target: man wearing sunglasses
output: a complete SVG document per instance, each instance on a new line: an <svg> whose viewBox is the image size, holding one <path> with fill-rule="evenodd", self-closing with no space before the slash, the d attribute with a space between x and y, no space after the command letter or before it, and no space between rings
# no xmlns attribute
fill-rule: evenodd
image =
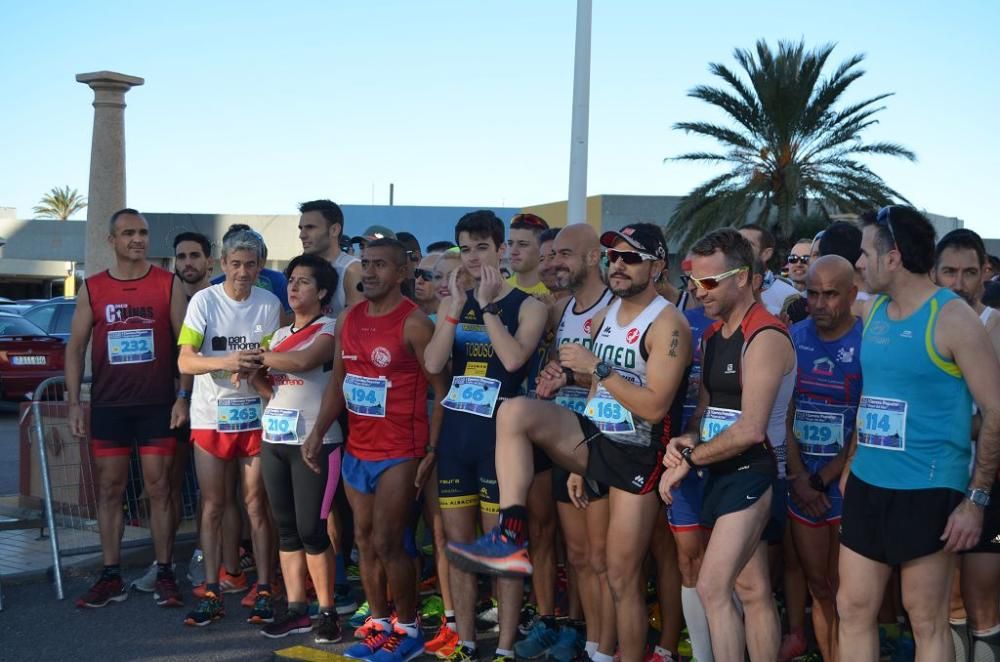
<svg viewBox="0 0 1000 662"><path fill-rule="evenodd" d="M435 290L436 284L434 277L434 267L442 253L430 253L422 258L414 270L414 300L421 308L423 312L429 316L432 322L436 320L438 301Z"/></svg>
<svg viewBox="0 0 1000 662"><path fill-rule="evenodd" d="M505 576L523 576L533 571L527 550L527 511L525 504L533 472L532 447L536 444L563 468L610 487L609 503L610 519L606 541L607 575L615 605L618 636L623 660L643 660L648 620L640 578L653 527L661 508L655 492L664 447L661 441L678 431L691 352L690 330L680 311L656 293L655 281L665 267L667 245L659 228L653 224L637 223L602 235L601 242L609 251L609 286L618 299L592 321L592 349L581 343L564 343L559 350L560 365L581 379L593 380L583 414L550 402L519 398L505 404L498 417L496 461L501 499L500 525L470 545L449 544L449 557L467 569ZM596 652L592 659L598 662L611 662L610 655ZM566 386L565 373L557 387Z"/></svg>
<svg viewBox="0 0 1000 662"><path fill-rule="evenodd" d="M751 244L739 232L727 228L712 232L692 246L692 282L708 316L717 320L705 333L702 342L702 387L699 405L688 425L689 433L670 439L665 463L669 469L660 482L660 494L670 504L673 490L692 471L707 471L700 522L711 531L696 587L709 621L714 657L718 660L742 659L745 646L753 660L776 660L779 644L779 622L772 598L766 541L780 535L784 523L773 514L778 465L771 439L785 439L784 421L775 421L772 412L781 398L787 403L795 383L795 353L784 325L755 300L751 270L755 258ZM732 598L734 587L744 608L745 630Z"/></svg>
<svg viewBox="0 0 1000 662"><path fill-rule="evenodd" d="M760 260L764 266L761 300L768 312L777 316L787 309L788 305L802 296L799 290L787 281L777 276L767 268L769 261L773 258L776 245L775 236L765 227L755 224L748 224L739 228L739 232L750 244L753 250L754 257Z"/></svg>
<svg viewBox="0 0 1000 662"><path fill-rule="evenodd" d="M1000 364L978 315L955 292L936 287L929 277L935 258L934 228L922 214L909 207L891 206L866 219L858 267L875 299L866 302L861 354L864 383L858 414L853 451L841 480L844 497L840 555L840 585L837 598L840 650L850 650L852 660L872 662L878 659L877 611L894 565L900 566L902 592L921 660L953 660L954 650L948 622L950 581L956 553L978 543L1000 458ZM976 447L974 469L970 480L973 399L979 407L982 422Z"/></svg>
<svg viewBox="0 0 1000 662"><path fill-rule="evenodd" d="M787 261L788 277L795 288L801 292L805 290L805 280L809 265L812 245L812 240L808 239L799 239L791 248Z"/></svg>

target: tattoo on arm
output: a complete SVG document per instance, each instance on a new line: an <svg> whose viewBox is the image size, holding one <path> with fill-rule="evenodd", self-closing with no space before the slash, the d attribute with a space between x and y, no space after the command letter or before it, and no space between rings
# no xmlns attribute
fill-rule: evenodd
<svg viewBox="0 0 1000 662"><path fill-rule="evenodd" d="M679 330L674 329L672 335L669 347L669 357L674 358L678 358L679 336Z"/></svg>

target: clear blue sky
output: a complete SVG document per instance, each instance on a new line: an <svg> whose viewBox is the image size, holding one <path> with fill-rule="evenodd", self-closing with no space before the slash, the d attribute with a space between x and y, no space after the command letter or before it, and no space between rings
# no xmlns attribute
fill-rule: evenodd
<svg viewBox="0 0 1000 662"><path fill-rule="evenodd" d="M127 96L128 202L142 209L163 212L293 213L297 201L327 196L348 204L386 203L390 181L396 184L396 204L518 206L566 199L576 4L570 0L492 2L441 1L80 3L0 0L0 84L0 206L16 206L21 217L54 185L87 188L92 115L92 91L73 80L76 73L107 69L144 77L147 83ZM664 157L711 145L670 129L675 121L720 118L685 92L707 81L710 61L731 63L733 47L751 47L756 39L805 39L810 46L835 41L834 62L863 51L867 73L848 95L853 101L884 91L896 92L868 139L900 141L918 153L917 164L876 157L870 165L919 207L959 218L986 236L1000 237L996 198L1000 137L995 127L1000 98L1000 4L993 2L841 2L695 3L596 0L593 22L589 194L684 194L714 170L664 161Z"/></svg>

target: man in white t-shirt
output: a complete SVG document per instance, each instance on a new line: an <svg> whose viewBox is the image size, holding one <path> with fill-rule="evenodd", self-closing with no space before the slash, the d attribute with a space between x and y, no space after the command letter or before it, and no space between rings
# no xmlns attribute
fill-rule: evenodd
<svg viewBox="0 0 1000 662"><path fill-rule="evenodd" d="M329 308L325 313L336 319L345 308L364 299L360 286L362 273L359 259L341 250L340 239L343 232L344 217L341 208L333 201L322 199L303 203L299 206L300 218L298 227L304 253L320 255L329 261L337 271L339 282Z"/></svg>

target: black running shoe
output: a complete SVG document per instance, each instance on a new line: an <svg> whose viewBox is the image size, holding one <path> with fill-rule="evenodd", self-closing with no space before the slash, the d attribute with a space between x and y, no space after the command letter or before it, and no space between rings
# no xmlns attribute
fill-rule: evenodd
<svg viewBox="0 0 1000 662"><path fill-rule="evenodd" d="M340 642L342 638L342 634L338 617L336 612L320 612L318 620L315 629L315 642L319 644L332 644Z"/></svg>
<svg viewBox="0 0 1000 662"><path fill-rule="evenodd" d="M206 591L205 595L198 603L195 609L188 614L184 622L188 625L199 627L203 627L221 618L225 615L222 601L214 592Z"/></svg>

